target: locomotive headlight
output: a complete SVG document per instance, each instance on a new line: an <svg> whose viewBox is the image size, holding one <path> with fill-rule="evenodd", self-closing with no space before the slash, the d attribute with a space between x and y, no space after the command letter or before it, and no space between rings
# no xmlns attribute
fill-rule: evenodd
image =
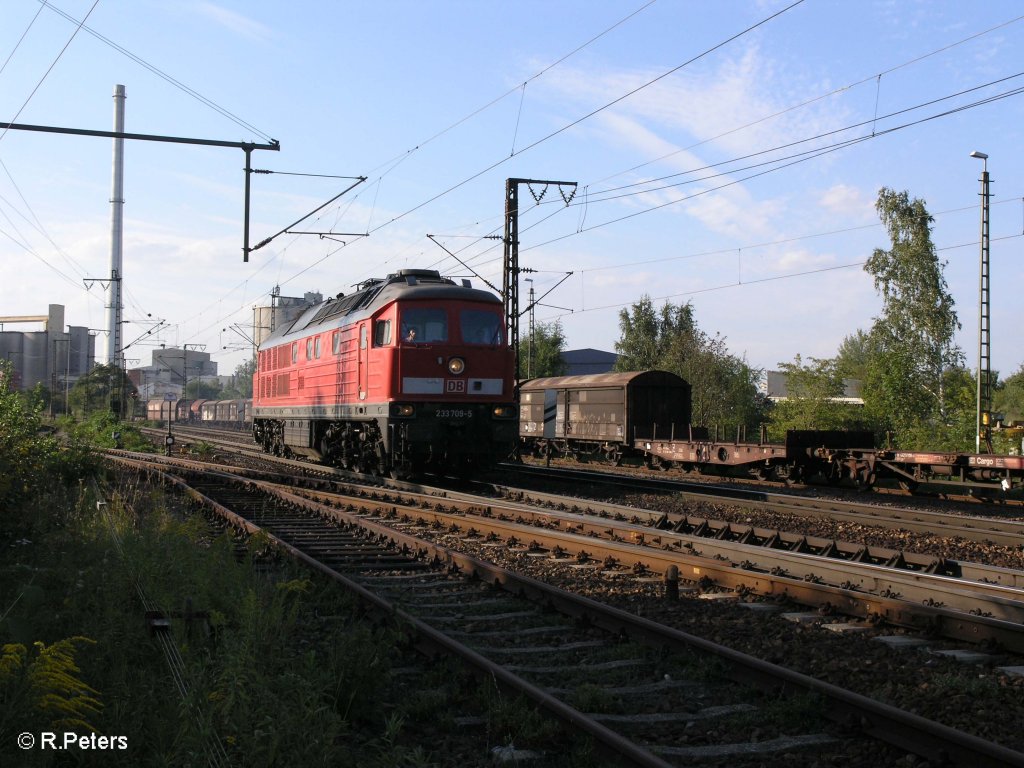
<svg viewBox="0 0 1024 768"><path fill-rule="evenodd" d="M451 374L458 375L462 373L465 369L465 362L463 358L457 357L451 357L448 362L448 369Z"/></svg>
<svg viewBox="0 0 1024 768"><path fill-rule="evenodd" d="M497 418L507 418L513 415L515 410L514 406L506 405L495 405L492 410L492 415Z"/></svg>
<svg viewBox="0 0 1024 768"><path fill-rule="evenodd" d="M406 417L414 415L414 406L411 404L394 404L392 407L392 414L395 416Z"/></svg>

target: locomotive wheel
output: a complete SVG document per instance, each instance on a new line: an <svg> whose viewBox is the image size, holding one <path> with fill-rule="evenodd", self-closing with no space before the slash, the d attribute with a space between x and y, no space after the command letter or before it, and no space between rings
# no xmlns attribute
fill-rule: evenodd
<svg viewBox="0 0 1024 768"><path fill-rule="evenodd" d="M327 437L324 437L320 443L320 450L323 464L334 465L335 463L335 458L333 454L333 446L329 441Z"/></svg>

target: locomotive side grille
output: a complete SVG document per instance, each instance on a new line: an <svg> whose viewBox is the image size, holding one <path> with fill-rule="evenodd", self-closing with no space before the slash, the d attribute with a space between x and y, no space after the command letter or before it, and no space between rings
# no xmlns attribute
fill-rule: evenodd
<svg viewBox="0 0 1024 768"><path fill-rule="evenodd" d="M274 375L272 378L273 382L271 397L275 397L284 396L289 394L290 386L290 374L286 373Z"/></svg>

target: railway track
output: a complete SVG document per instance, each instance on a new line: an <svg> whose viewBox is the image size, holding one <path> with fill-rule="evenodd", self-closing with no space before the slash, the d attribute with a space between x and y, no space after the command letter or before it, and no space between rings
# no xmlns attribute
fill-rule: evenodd
<svg viewBox="0 0 1024 768"><path fill-rule="evenodd" d="M683 500L733 502L757 509L777 510L809 518L816 518L893 530L900 530L1024 549L1024 513L1015 505L1004 506L986 505L984 515L940 511L919 506L907 507L873 501L847 501L802 493L790 493L752 488L576 469L542 467L528 464L503 464L497 481L474 485L485 491L489 488L506 495L524 494L523 489L508 484L508 480L522 478L590 489L592 495L612 495L624 491L631 493L671 493ZM253 448L251 441L226 431L221 432L198 428L182 428L182 434L221 445L241 454L271 459ZM316 472L309 463L284 460L284 466L305 466L308 472ZM529 498L543 501L544 494L530 490ZM324 475L346 474L322 466ZM399 487L410 487L384 480L383 483ZM703 519L695 517L694 524L699 527Z"/></svg>
<svg viewBox="0 0 1024 768"><path fill-rule="evenodd" d="M964 503L992 508L1004 507L1020 509L1024 506L1024 498L1018 488L1008 493L997 486L965 486L958 482L935 480L926 481L888 480L867 487L846 481L829 481L822 477L815 477L816 482L788 479L772 479L772 473L747 474L719 473L712 468L708 471L686 471L677 466L670 468L659 468L657 464L629 463L617 464L599 459L561 457L547 461L535 456L523 456L523 466L575 469L581 466L594 466L591 471L620 476L655 480L661 478L676 482L697 485L703 484L726 483L735 488L748 487L754 491L768 489L779 492L831 492L873 496L879 499L897 500L903 498ZM508 463L513 467L519 463Z"/></svg>
<svg viewBox="0 0 1024 768"><path fill-rule="evenodd" d="M687 680L685 669L661 673L688 684L677 687L658 684L623 685L622 669L668 669L663 662L632 650L623 658L604 658L622 643L616 639L623 631L671 652L671 658L686 659L705 652L730 665L729 678L745 682L758 681L770 690L798 690L827 698L829 715L870 725L865 729L900 747L936 760L940 754L970 754L974 764L1012 765L1023 756L1000 748L986 752L989 747L916 721L891 708L874 709L874 704L800 676L663 627L523 578L498 567L425 541L414 533L442 530L486 547L485 522L497 520L496 510L477 500L475 517L471 504L429 495L401 500L380 489L310 498L272 484L207 473L190 483L205 486L204 497L219 500L218 512L252 533L258 527L276 537L282 548L321 570L345 576L341 581L380 609L410 620L428 644L454 652L450 645L471 646L466 661L529 696L548 711L583 729L636 765L664 765L659 761L698 757L693 748L672 751L679 740L672 728L700 729L703 716L739 718L742 693L731 698L716 688L697 697L707 705L694 711L692 694L698 681ZM572 694L579 690L555 660L561 658L578 668L582 659L603 659L585 670L588 686L611 674L602 690L610 701L636 700L638 709L650 708L652 696L664 714L665 705L677 706L677 694L688 691L669 718L651 717L649 712L582 713L571 705ZM499 545L517 547L539 558L567 559L560 543L546 549L538 540L517 540L512 528ZM492 594L495 585L559 609L556 615L531 605L509 605L509 596ZM545 530L537 522L552 513L541 510L537 518L513 522L520 534ZM704 751L750 750L750 743L739 742ZM816 745L837 737L809 732L802 736ZM468 586L454 586L455 571L470 575ZM639 727L648 736L624 736L622 729ZM631 571L620 562L602 564L602 569ZM802 742L777 741L775 748L791 750ZM760 751L773 749L772 739L759 739ZM287 511L285 505L300 507L317 515ZM580 569L597 570L594 563L580 562ZM592 536L581 535L590 547L596 542ZM630 756L633 747L648 754ZM727 704L712 704L724 696ZM576 626L585 618L586 629Z"/></svg>
<svg viewBox="0 0 1024 768"><path fill-rule="evenodd" d="M853 502L811 496L664 479L636 477L590 471L520 465L502 465L511 478L524 477L594 489L627 490L632 493L644 492L677 494L680 498L697 501L714 500L739 503L754 508L780 510L808 517L817 517L858 524L962 538L970 541L987 542L1013 547L1024 545L1024 518L996 514L993 507L987 507L985 516L937 511L916 507L906 508L893 505L867 502ZM1011 513L1017 516L1021 512L1014 506Z"/></svg>
<svg viewBox="0 0 1024 768"><path fill-rule="evenodd" d="M674 581L696 583L739 594L788 599L808 607L876 624L883 623L974 644L985 642L1015 653L1024 653L1024 574L1019 570L946 559L710 519L668 514L606 503L566 504L566 497L498 487L505 500L482 501L478 495L432 489L413 484L379 480L383 485L406 490L381 491L394 505L393 518L460 531L465 537L487 537L514 547L526 542L537 551L594 563L604 563ZM307 489L306 497L334 504L351 502L339 499L337 490L323 495ZM1024 546L1024 537L1018 536L1013 543Z"/></svg>

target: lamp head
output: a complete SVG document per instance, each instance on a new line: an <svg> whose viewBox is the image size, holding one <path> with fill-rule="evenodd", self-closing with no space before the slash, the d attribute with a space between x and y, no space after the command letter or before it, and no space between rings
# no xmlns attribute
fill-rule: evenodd
<svg viewBox="0 0 1024 768"><path fill-rule="evenodd" d="M988 160L988 154L978 151L973 151L970 153L970 157L984 160Z"/></svg>

